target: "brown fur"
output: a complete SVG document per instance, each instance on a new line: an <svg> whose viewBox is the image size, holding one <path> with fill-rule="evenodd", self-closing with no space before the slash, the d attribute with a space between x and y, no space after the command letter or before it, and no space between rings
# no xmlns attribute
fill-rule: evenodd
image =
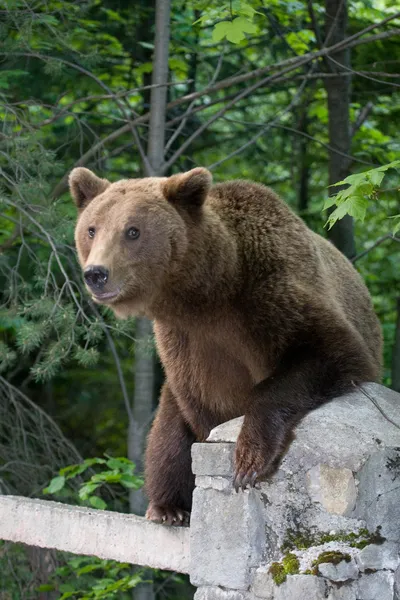
<svg viewBox="0 0 400 600"><path fill-rule="evenodd" d="M105 291L116 290L117 296L108 302L118 316L142 313L153 319L157 345L166 375L158 412L150 434L146 459L146 487L150 500L148 518L180 523L190 509L193 480L190 464L190 447L194 440L205 441L211 428L224 421L245 414L245 421L236 448L236 487L244 487L271 473L290 438L292 429L305 413L330 399L351 389L352 383L378 379L381 365L381 333L367 290L356 270L337 249L312 231L267 187L242 180L211 186L211 175L203 168L170 177L130 180L109 184L85 169L75 169L71 175L71 190L81 210L76 229L76 242L82 268L94 263L110 270ZM124 233L132 224L141 231L139 240L127 240ZM94 239L88 239L87 227L97 227Z"/></svg>

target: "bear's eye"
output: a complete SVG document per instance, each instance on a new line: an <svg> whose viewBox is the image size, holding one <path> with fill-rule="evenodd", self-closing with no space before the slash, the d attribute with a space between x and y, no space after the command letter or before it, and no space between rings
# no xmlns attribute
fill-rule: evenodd
<svg viewBox="0 0 400 600"><path fill-rule="evenodd" d="M94 227L90 227L89 226L88 231L89 238L94 238L95 234L95 229Z"/></svg>
<svg viewBox="0 0 400 600"><path fill-rule="evenodd" d="M131 227L126 231L126 235L128 239L133 240L137 239L140 235L140 231L136 228L135 227Z"/></svg>

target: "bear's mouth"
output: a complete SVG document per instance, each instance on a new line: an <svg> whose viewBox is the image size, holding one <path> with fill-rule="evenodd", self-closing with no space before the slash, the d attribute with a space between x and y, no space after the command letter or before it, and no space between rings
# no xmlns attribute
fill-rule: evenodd
<svg viewBox="0 0 400 600"><path fill-rule="evenodd" d="M112 291L106 292L98 292L94 293L91 289L91 293L93 300L94 300L101 303L106 303L111 301L115 299L120 293L121 289L117 287L117 289Z"/></svg>

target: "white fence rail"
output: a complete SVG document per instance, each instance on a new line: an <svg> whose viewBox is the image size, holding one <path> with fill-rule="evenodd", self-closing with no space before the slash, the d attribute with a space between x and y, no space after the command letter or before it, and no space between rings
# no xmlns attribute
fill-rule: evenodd
<svg viewBox="0 0 400 600"><path fill-rule="evenodd" d="M68 505L52 502L12 496L0 496L0 539L46 548L51 548L83 555L94 555L102 558L185 573L189 573L189 529L168 527L151 523L145 519L137 516Z"/></svg>

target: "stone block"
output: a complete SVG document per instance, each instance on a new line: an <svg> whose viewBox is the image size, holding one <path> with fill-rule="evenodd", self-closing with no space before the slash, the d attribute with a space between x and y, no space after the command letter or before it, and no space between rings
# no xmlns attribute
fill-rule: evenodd
<svg viewBox="0 0 400 600"><path fill-rule="evenodd" d="M190 566L191 582L196 586L221 586L229 589L246 590L250 584L250 569L259 565L265 541L264 532L264 522L261 502L255 490L229 494L211 489L196 488L194 492L190 531L190 543L191 551Z"/></svg>
<svg viewBox="0 0 400 600"><path fill-rule="evenodd" d="M199 487L204 489L208 489L208 488L217 490L221 491L230 490L232 489L232 482L231 478L226 478L218 476L214 477L210 476L196 476L195 483L196 487Z"/></svg>
<svg viewBox="0 0 400 600"><path fill-rule="evenodd" d="M367 546L362 550L360 552L356 558L357 563L361 571L370 570L381 570L383 569L396 570L400 563L399 545L392 542L387 542L381 545L372 544Z"/></svg>
<svg viewBox="0 0 400 600"><path fill-rule="evenodd" d="M312 575L289 575L284 583L276 587L276 590L274 600L326 600L326 584L323 579Z"/></svg>
<svg viewBox="0 0 400 600"><path fill-rule="evenodd" d="M244 592L225 590L218 587L210 587L199 587L195 594L194 600L247 600L248 594Z"/></svg>
<svg viewBox="0 0 400 600"><path fill-rule="evenodd" d="M363 519L370 531L375 531L379 526L381 535L389 541L397 543L400 539L400 447L387 447L372 453L357 476L359 480L358 495L354 516ZM399 433L399 446L400 444L400 431Z"/></svg>
<svg viewBox="0 0 400 600"><path fill-rule="evenodd" d="M252 593L258 598L261 598L267 600L274 600L274 590L276 590L276 586L269 572L269 566L267 567L261 567L255 570L252 587L251 588Z"/></svg>
<svg viewBox="0 0 400 600"><path fill-rule="evenodd" d="M357 586L356 582L346 584L339 584L338 586L334 585L330 587L329 592L329 596L328 594L327 600L357 600L356 589L357 591Z"/></svg>
<svg viewBox="0 0 400 600"><path fill-rule="evenodd" d="M209 437L207 439L208 442L229 442L236 443L238 437L240 433L243 423L244 417L242 416L231 420L220 425L211 430Z"/></svg>
<svg viewBox="0 0 400 600"><path fill-rule="evenodd" d="M394 574L389 571L381 571L370 574L363 574L358 581L357 600L394 600Z"/></svg>
<svg viewBox="0 0 400 600"><path fill-rule="evenodd" d="M394 600L400 600L400 567L398 567L394 575Z"/></svg>
<svg viewBox="0 0 400 600"><path fill-rule="evenodd" d="M235 445L231 443L196 443L192 445L192 469L194 474L198 476L213 476L232 477L234 469L234 453Z"/></svg>
<svg viewBox="0 0 400 600"><path fill-rule="evenodd" d="M327 512L340 515L349 515L354 509L356 501L357 493L355 482L352 471L347 468L334 468L324 464L318 464L307 472L307 486L311 499L315 502L319 502Z"/></svg>
<svg viewBox="0 0 400 600"><path fill-rule="evenodd" d="M349 580L358 578L359 571L357 566L354 560L350 560L349 563L343 560L337 564L329 563L330 562L318 564L318 570L321 575L326 578L332 581L337 582L343 582Z"/></svg>

